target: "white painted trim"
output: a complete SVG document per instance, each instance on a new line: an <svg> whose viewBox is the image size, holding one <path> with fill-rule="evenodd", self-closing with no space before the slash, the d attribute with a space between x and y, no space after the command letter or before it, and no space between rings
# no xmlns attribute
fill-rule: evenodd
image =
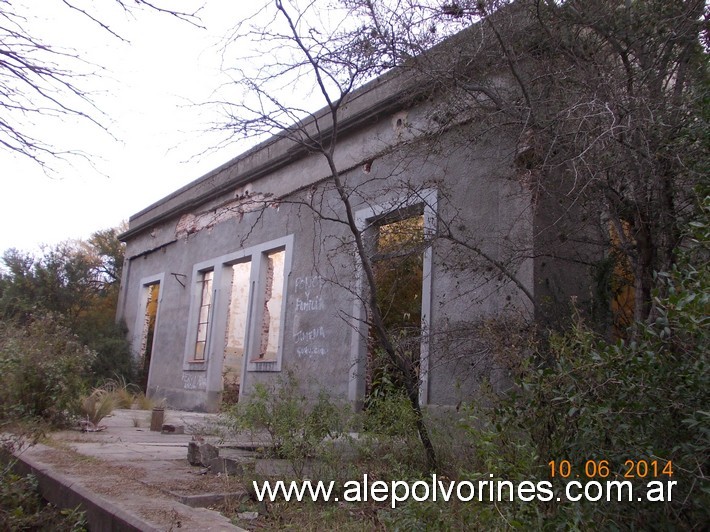
<svg viewBox="0 0 710 532"><path fill-rule="evenodd" d="M183 371L208 371L208 390L213 379L217 379L222 368L226 319L224 312L228 305L230 296L226 276L231 265L246 259L251 260L251 271L244 354L240 390L244 390L246 372L270 371L275 372L281 371L282 364L287 306L288 281L291 271L294 238L292 234L197 263L193 266L191 296L183 366ZM279 249L285 249L282 310L281 311L281 327L276 360L272 362L256 363L248 361L255 355L254 350L258 313L255 313L255 306L259 305L258 296L261 285L262 258L266 253ZM197 322L199 318L200 294L195 281L202 271L214 270L212 307L204 362L191 362L197 331Z"/></svg>

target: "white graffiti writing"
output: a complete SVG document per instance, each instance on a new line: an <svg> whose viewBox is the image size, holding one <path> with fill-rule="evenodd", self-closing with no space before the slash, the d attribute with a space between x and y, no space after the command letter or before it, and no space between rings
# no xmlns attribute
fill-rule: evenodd
<svg viewBox="0 0 710 532"><path fill-rule="evenodd" d="M325 310L325 304L323 300L320 296L315 296L314 298L310 299L303 300L299 298L296 299L296 311L306 312L317 311Z"/></svg>
<svg viewBox="0 0 710 532"><path fill-rule="evenodd" d="M325 347L309 346L302 347L297 347L296 352L299 357L308 356L322 356L327 355L327 350Z"/></svg>
<svg viewBox="0 0 710 532"><path fill-rule="evenodd" d="M311 276L297 277L295 281L295 293L303 292L308 299L312 290L320 290L323 285L323 278L319 275Z"/></svg>
<svg viewBox="0 0 710 532"><path fill-rule="evenodd" d="M196 390L202 390L206 389L206 377L204 373L184 372L182 376L183 384L184 389Z"/></svg>
<svg viewBox="0 0 710 532"><path fill-rule="evenodd" d="M320 326L307 331L298 331L294 336L296 343L304 342L326 337L325 331L324 327Z"/></svg>

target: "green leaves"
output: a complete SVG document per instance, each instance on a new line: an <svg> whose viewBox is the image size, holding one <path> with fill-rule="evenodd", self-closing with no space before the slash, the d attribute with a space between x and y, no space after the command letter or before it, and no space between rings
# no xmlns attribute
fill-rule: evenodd
<svg viewBox="0 0 710 532"><path fill-rule="evenodd" d="M91 365L97 355L82 344L61 322L56 316L46 315L23 327L14 323L0 322L0 419L39 418L52 423L63 424L78 411L79 396L85 388Z"/></svg>
<svg viewBox="0 0 710 532"><path fill-rule="evenodd" d="M13 321L21 326L29 324L40 316L49 313L69 327L80 339L98 353L93 366L94 384L118 374L130 381L133 375L132 359L124 328L115 322L115 316L123 256L123 244L117 239L118 229L98 231L87 241L66 242L44 249L40 257L13 249L5 251L1 260L4 264L4 271L0 268L0 319Z"/></svg>
<svg viewBox="0 0 710 532"><path fill-rule="evenodd" d="M566 331L550 334L547 344L539 347L535 363L522 376L515 394L499 401L491 410L478 413L465 420L480 459L488 470L502 472L511 479L526 474L529 480L549 460L567 459L573 464L583 464L588 460L608 460L615 478L622 478L626 461L672 461L674 476L654 480L677 480L672 502L629 505L580 503L538 508L550 528L675 529L700 528L710 520L710 494L706 479L710 458L710 330L710 273L707 260L710 255L710 198L701 196L695 223L690 224L685 235L686 244L677 254L675 268L655 275L654 319L649 323L633 323L628 341L611 341L578 318ZM528 528L537 527L534 513L526 515L507 508L506 522L521 521ZM537 468L525 459L523 450L536 458Z"/></svg>
<svg viewBox="0 0 710 532"><path fill-rule="evenodd" d="M267 434L271 445L267 452L274 456L289 460L295 473L299 477L303 475L306 461L322 454L326 447L326 438L336 436L341 433L344 422L342 412L322 390L315 401L309 400L300 388L299 384L291 374L269 387L258 383L245 402L236 404L226 415L229 423L233 429Z"/></svg>

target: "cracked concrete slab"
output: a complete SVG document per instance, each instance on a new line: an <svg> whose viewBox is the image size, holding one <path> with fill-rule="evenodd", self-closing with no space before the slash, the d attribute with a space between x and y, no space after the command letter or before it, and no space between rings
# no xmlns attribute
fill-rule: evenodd
<svg viewBox="0 0 710 532"><path fill-rule="evenodd" d="M173 424L185 425L187 434L167 434L149 431L149 411L117 410L100 423L107 427L101 432L87 433L64 431L51 434L45 443L26 448L18 456L17 468L24 473L32 472L38 477L40 489L47 500L60 507L75 507L79 505L85 510L90 530L176 530L232 531L241 530L216 510L197 506L235 505L247 495L238 477L227 475L206 475L203 468L190 466L187 461L187 445L193 438L216 443L220 440L216 414L169 412ZM237 455L249 456L249 451L237 451ZM233 447L228 453L235 454Z"/></svg>

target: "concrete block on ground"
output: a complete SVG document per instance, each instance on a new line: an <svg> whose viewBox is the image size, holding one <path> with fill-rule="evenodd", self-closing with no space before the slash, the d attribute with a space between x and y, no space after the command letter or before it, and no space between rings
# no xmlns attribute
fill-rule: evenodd
<svg viewBox="0 0 710 532"><path fill-rule="evenodd" d="M214 446L208 443L201 443L194 441L188 442L188 448L187 457L188 461L191 465L198 466L209 467L212 460L219 456L219 450Z"/></svg>

